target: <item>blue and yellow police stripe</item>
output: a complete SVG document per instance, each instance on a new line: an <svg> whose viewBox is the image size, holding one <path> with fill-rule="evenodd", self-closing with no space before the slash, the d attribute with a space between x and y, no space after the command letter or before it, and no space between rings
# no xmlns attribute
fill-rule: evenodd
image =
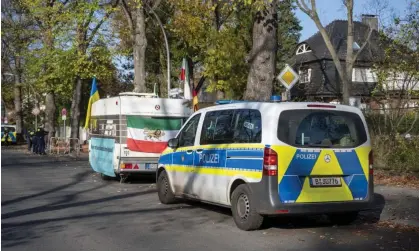
<svg viewBox="0 0 419 251"><path fill-rule="evenodd" d="M261 179L262 175L263 161L264 145L260 144L225 144L221 145L208 145L189 147L182 147L175 150L167 148L162 154L158 163L165 165L166 170L170 171L179 172L193 173L205 175L230 176L240 176L252 179ZM188 150L195 150L197 149L203 149L204 157L200 157L200 155L194 154L192 157L185 152Z"/></svg>
<svg viewBox="0 0 419 251"><path fill-rule="evenodd" d="M9 132L8 134L9 138L8 136L8 142L16 143L16 132ZM6 136L3 131L2 133L1 131L1 142L5 142L5 136Z"/></svg>
<svg viewBox="0 0 419 251"><path fill-rule="evenodd" d="M344 149L338 150L324 149L320 150L306 149L299 149L289 146L274 146L273 148L278 154L278 188L280 201L285 203L306 202L323 202L357 200L362 200L366 198L368 194L368 182L369 176L368 157L371 147L359 147L355 149ZM341 177L342 186L338 187L311 187L309 178L317 176L330 176Z"/></svg>

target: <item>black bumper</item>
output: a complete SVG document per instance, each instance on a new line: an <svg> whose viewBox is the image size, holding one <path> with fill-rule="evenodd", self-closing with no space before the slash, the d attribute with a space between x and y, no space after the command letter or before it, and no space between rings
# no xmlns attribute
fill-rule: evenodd
<svg viewBox="0 0 419 251"><path fill-rule="evenodd" d="M257 210L259 214L264 215L305 215L316 214L333 213L346 212L361 211L382 209L384 205L384 200L379 197L375 197L373 191L373 181L371 176L370 181L369 194L367 199L363 201L328 202L308 203L283 203L279 201L278 190L277 177L263 177L261 182L255 184L251 184L250 187L253 193L254 199L257 205Z"/></svg>
<svg viewBox="0 0 419 251"><path fill-rule="evenodd" d="M258 208L258 213L262 215L306 215L313 214L334 213L345 212L362 211L376 209L380 208L379 206L375 206L374 200L370 200L366 202L336 202L322 203L324 202L316 203L302 203L286 204L282 204L277 206L267 207L262 207Z"/></svg>

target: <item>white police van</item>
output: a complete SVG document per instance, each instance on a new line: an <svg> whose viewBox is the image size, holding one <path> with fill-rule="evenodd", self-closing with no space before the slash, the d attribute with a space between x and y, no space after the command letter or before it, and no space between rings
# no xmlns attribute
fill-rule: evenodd
<svg viewBox="0 0 419 251"><path fill-rule="evenodd" d="M327 213L333 222L345 224L355 220L359 211L371 209L373 197L373 177L371 144L366 122L360 110L354 107L321 103L283 102L276 103L264 102L228 102L226 104L205 108L194 113L182 127L177 136L168 142L168 146L159 158L157 174L158 195L161 202L167 204L175 202L177 197L188 198L224 206L231 207L236 226L244 230L254 230L260 227L265 216Z"/></svg>

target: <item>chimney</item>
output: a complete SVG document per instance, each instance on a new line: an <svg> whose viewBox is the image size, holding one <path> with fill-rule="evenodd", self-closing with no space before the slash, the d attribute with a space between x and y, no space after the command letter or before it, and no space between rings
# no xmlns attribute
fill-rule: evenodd
<svg viewBox="0 0 419 251"><path fill-rule="evenodd" d="M378 16L376 15L366 14L362 14L362 23L366 24L367 25L372 29L374 30L374 29L378 31Z"/></svg>

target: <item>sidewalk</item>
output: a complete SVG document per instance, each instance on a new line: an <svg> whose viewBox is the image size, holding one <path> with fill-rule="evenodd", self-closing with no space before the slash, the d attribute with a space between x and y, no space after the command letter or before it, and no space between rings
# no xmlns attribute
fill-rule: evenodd
<svg viewBox="0 0 419 251"><path fill-rule="evenodd" d="M375 192L384 196L386 203L381 215L380 221L385 221L392 222L398 224L414 226L419 228L419 190L414 188L399 187L383 185L375 185Z"/></svg>
<svg viewBox="0 0 419 251"><path fill-rule="evenodd" d="M80 151L78 155L78 157L75 153L67 154L59 154L61 155L55 154L50 154L48 153L48 149L46 149L47 155L41 155L40 157L56 158L61 159L83 160L88 161L85 163L88 163L89 155L89 153L87 153ZM2 151L15 151L22 152L28 154L33 154L27 150L27 145L9 145L11 146L2 147Z"/></svg>

